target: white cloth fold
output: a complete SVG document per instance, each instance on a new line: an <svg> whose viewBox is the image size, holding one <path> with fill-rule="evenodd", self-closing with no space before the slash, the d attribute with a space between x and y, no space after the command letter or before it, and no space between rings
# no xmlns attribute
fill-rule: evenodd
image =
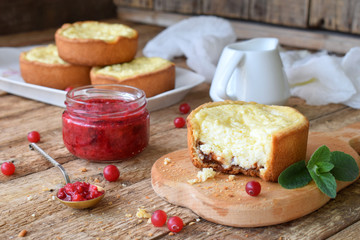
<svg viewBox="0 0 360 240"><path fill-rule="evenodd" d="M360 47L354 47L343 57L333 56L324 51L318 52L313 54L307 51L291 51L281 52L281 56L291 89L291 95L300 97L306 100L307 104L312 105L323 105L331 103L342 103L354 108L360 108Z"/></svg>
<svg viewBox="0 0 360 240"><path fill-rule="evenodd" d="M158 56L170 60L175 57L184 56L187 58L187 64L192 70L205 77L207 82L211 82L221 53L224 47L236 40L236 35L229 21L213 16L197 16L183 20L167 28L147 43L143 50L143 54L148 57Z"/></svg>

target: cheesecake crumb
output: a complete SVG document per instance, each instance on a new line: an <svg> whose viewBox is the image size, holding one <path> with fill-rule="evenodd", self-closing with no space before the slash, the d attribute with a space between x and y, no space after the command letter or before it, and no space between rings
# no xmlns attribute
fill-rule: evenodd
<svg viewBox="0 0 360 240"><path fill-rule="evenodd" d="M215 177L216 173L212 168L203 168L202 170L197 173L197 175L196 179L188 180L188 183L191 184L199 183L204 182L208 179L213 178Z"/></svg>
<svg viewBox="0 0 360 240"><path fill-rule="evenodd" d="M164 159L164 165L168 165L171 161L171 159L167 157Z"/></svg>
<svg viewBox="0 0 360 240"><path fill-rule="evenodd" d="M228 181L231 182L235 180L235 175L229 175L228 177Z"/></svg>
<svg viewBox="0 0 360 240"><path fill-rule="evenodd" d="M138 208L136 215L138 218L151 218L151 214L147 212L144 208Z"/></svg>

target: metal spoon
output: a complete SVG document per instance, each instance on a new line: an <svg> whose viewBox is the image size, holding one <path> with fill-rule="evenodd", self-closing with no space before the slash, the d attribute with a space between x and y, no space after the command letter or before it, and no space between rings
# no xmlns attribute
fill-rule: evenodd
<svg viewBox="0 0 360 240"><path fill-rule="evenodd" d="M96 198L88 200L82 201L66 201L59 199L56 195L56 199L58 200L65 205L75 209L82 209L89 208L94 206L101 201L101 200L105 195L105 191L102 187L94 185L98 188L98 191L104 191L104 193L100 196ZM34 143L30 143L29 146L30 150L35 150L41 154L43 156L56 167L58 167L62 173L65 180L66 184L70 183L70 179L67 173L61 164L60 164L41 149L38 145Z"/></svg>

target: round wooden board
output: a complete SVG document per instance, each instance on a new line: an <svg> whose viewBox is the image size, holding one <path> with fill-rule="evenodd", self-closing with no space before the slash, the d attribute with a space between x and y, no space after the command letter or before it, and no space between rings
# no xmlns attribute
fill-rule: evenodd
<svg viewBox="0 0 360 240"><path fill-rule="evenodd" d="M316 210L326 204L330 199L318 189L313 181L305 187L289 190L282 188L278 183L266 182L258 178L250 177L242 175L236 175L234 180L229 180L229 175L225 174L219 173L213 178L201 183L189 184L188 181L196 178L199 169L193 166L186 148L170 153L158 159L152 167L152 186L155 192L170 203L188 208L206 220L220 224L237 227L253 227L266 226L278 224L293 220L308 214ZM350 146L349 142L354 143L354 130L359 132L360 128L359 123L357 125L331 133L310 133L308 142L307 157L309 159L312 153L321 145L327 145L331 151L342 151L352 155L360 166L359 154ZM249 196L245 191L245 184L252 180L260 181L262 188L260 195L256 197ZM351 184L353 182L338 182L338 191ZM165 164L165 158L171 159L169 163Z"/></svg>

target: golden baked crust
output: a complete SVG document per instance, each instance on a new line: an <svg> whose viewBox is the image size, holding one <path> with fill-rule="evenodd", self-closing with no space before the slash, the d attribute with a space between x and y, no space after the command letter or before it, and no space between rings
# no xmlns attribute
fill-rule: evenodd
<svg viewBox="0 0 360 240"><path fill-rule="evenodd" d="M134 29L135 35L130 37L124 36L118 36L115 41L106 41L99 39L91 39L69 38L60 33L74 24L88 23L93 21L85 21L83 22L76 22L72 24L65 24L55 32L55 38L56 44L58 48L59 56L66 61L75 65L94 66L102 66L131 61L136 56L138 41L138 33Z"/></svg>
<svg viewBox="0 0 360 240"><path fill-rule="evenodd" d="M98 73L95 71L99 68L93 68L90 72L91 84L121 84L136 87L144 91L147 97L151 97L164 92L174 89L175 85L175 65L170 62L167 66L156 71L149 72L132 76L124 79L120 79L114 76L110 75L106 75L102 73Z"/></svg>
<svg viewBox="0 0 360 240"><path fill-rule="evenodd" d="M68 64L57 64L45 63L37 61L31 61L27 60L25 56L27 52L22 52L19 60L21 75L25 82L29 83L62 90L66 89L68 87L76 87L90 84L90 67L84 66L79 66Z"/></svg>
<svg viewBox="0 0 360 240"><path fill-rule="evenodd" d="M295 162L305 159L306 153L309 124L308 120L296 110L292 109L296 112L300 114L300 121L295 125L276 132L271 137L271 149L267 157L266 164L266 169L260 170L260 166L248 169L243 168L237 165L233 165L224 167L220 158L214 154L205 155L200 152L199 141L196 137L194 131L200 127L195 126L194 116L202 109L217 106L232 104L238 104L242 105L249 104L258 104L256 103L249 103L238 101L223 101L221 102L212 102L204 104L195 109L187 118L187 125L188 133L187 137L189 154L194 165L199 168L206 168L210 167L217 171L230 174L238 174L240 173L251 176L257 176L266 181L277 182L278 177L282 171ZM290 107L282 107L286 109Z"/></svg>

